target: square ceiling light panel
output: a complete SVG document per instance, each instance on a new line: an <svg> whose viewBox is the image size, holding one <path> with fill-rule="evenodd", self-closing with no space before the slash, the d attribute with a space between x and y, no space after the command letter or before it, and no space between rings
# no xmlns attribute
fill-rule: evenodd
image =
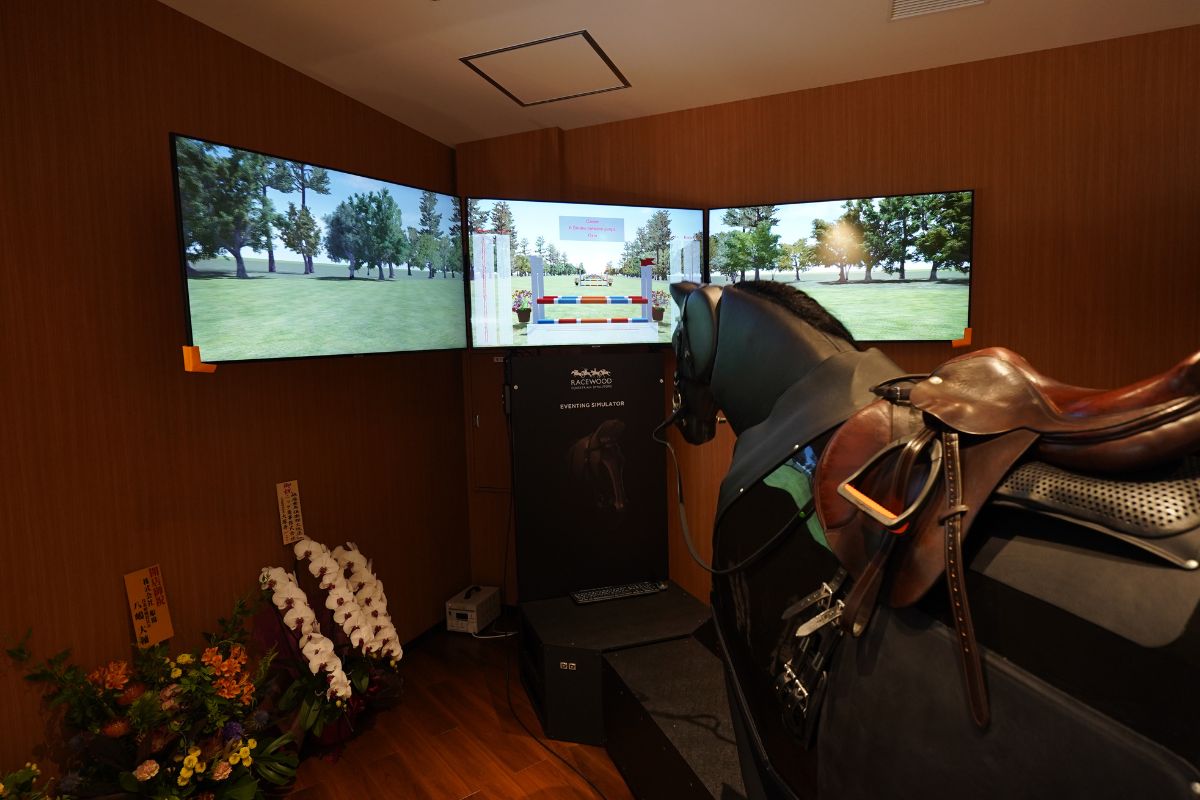
<svg viewBox="0 0 1200 800"><path fill-rule="evenodd" d="M463 63L521 106L532 106L626 88L631 85L587 31L578 31L461 58Z"/></svg>

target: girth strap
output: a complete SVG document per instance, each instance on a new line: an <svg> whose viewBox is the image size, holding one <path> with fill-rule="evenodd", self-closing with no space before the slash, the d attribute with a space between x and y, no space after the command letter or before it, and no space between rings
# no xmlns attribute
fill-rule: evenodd
<svg viewBox="0 0 1200 800"><path fill-rule="evenodd" d="M945 568L961 664L971 715L977 726L986 727L990 720L990 707L966 591L962 554L963 518L969 509L962 501L962 478L958 433L946 430L941 435L943 455L942 462L948 508L938 519L943 524L945 535Z"/></svg>

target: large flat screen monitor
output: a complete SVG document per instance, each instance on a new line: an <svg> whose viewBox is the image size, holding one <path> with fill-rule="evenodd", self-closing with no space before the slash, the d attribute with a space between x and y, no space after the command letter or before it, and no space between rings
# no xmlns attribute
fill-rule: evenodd
<svg viewBox="0 0 1200 800"><path fill-rule="evenodd" d="M858 340L959 340L968 326L972 253L973 194L970 190L949 192L717 209L709 209L709 273L713 283L732 283L750 278L786 282L804 291L837 317Z"/></svg>
<svg viewBox="0 0 1200 800"><path fill-rule="evenodd" d="M466 346L465 300L462 279L460 204L455 197L175 134L171 137L177 192L177 205L191 340L204 360L214 362L461 348Z"/></svg>
<svg viewBox="0 0 1200 800"><path fill-rule="evenodd" d="M702 210L491 199L468 199L467 204L470 229L470 290L472 345L482 347L669 343L676 313L667 290L670 282L702 278L703 214Z"/></svg>

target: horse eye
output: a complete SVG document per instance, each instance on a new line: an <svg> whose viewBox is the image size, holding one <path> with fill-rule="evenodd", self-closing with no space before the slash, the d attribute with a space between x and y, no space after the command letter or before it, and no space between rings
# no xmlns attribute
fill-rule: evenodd
<svg viewBox="0 0 1200 800"><path fill-rule="evenodd" d="M672 399L672 411L677 412L681 409L682 405L682 400L680 392L677 390L673 392Z"/></svg>

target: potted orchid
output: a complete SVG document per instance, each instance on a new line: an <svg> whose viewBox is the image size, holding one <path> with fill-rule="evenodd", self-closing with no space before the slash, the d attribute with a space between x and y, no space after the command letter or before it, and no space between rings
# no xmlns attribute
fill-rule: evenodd
<svg viewBox="0 0 1200 800"><path fill-rule="evenodd" d="M523 289L518 289L513 291L512 309L517 315L519 323L529 323L531 315L531 307L533 300L533 294L531 290Z"/></svg>
<svg viewBox="0 0 1200 800"><path fill-rule="evenodd" d="M279 650L290 655L290 662L279 666L288 673L292 683L280 698L280 709L295 711L292 731L311 733L318 746L336 745L353 735L355 720L363 714L386 706L398 698L400 683L398 664L404 653L388 611L386 595L369 562L352 542L331 550L324 545L306 538L296 543L294 551L298 564L307 563L307 570L299 573L306 583L316 582L316 588L305 591L296 575L277 568L266 568L261 581L276 609L283 637ZM324 600L310 605L310 597Z"/></svg>

